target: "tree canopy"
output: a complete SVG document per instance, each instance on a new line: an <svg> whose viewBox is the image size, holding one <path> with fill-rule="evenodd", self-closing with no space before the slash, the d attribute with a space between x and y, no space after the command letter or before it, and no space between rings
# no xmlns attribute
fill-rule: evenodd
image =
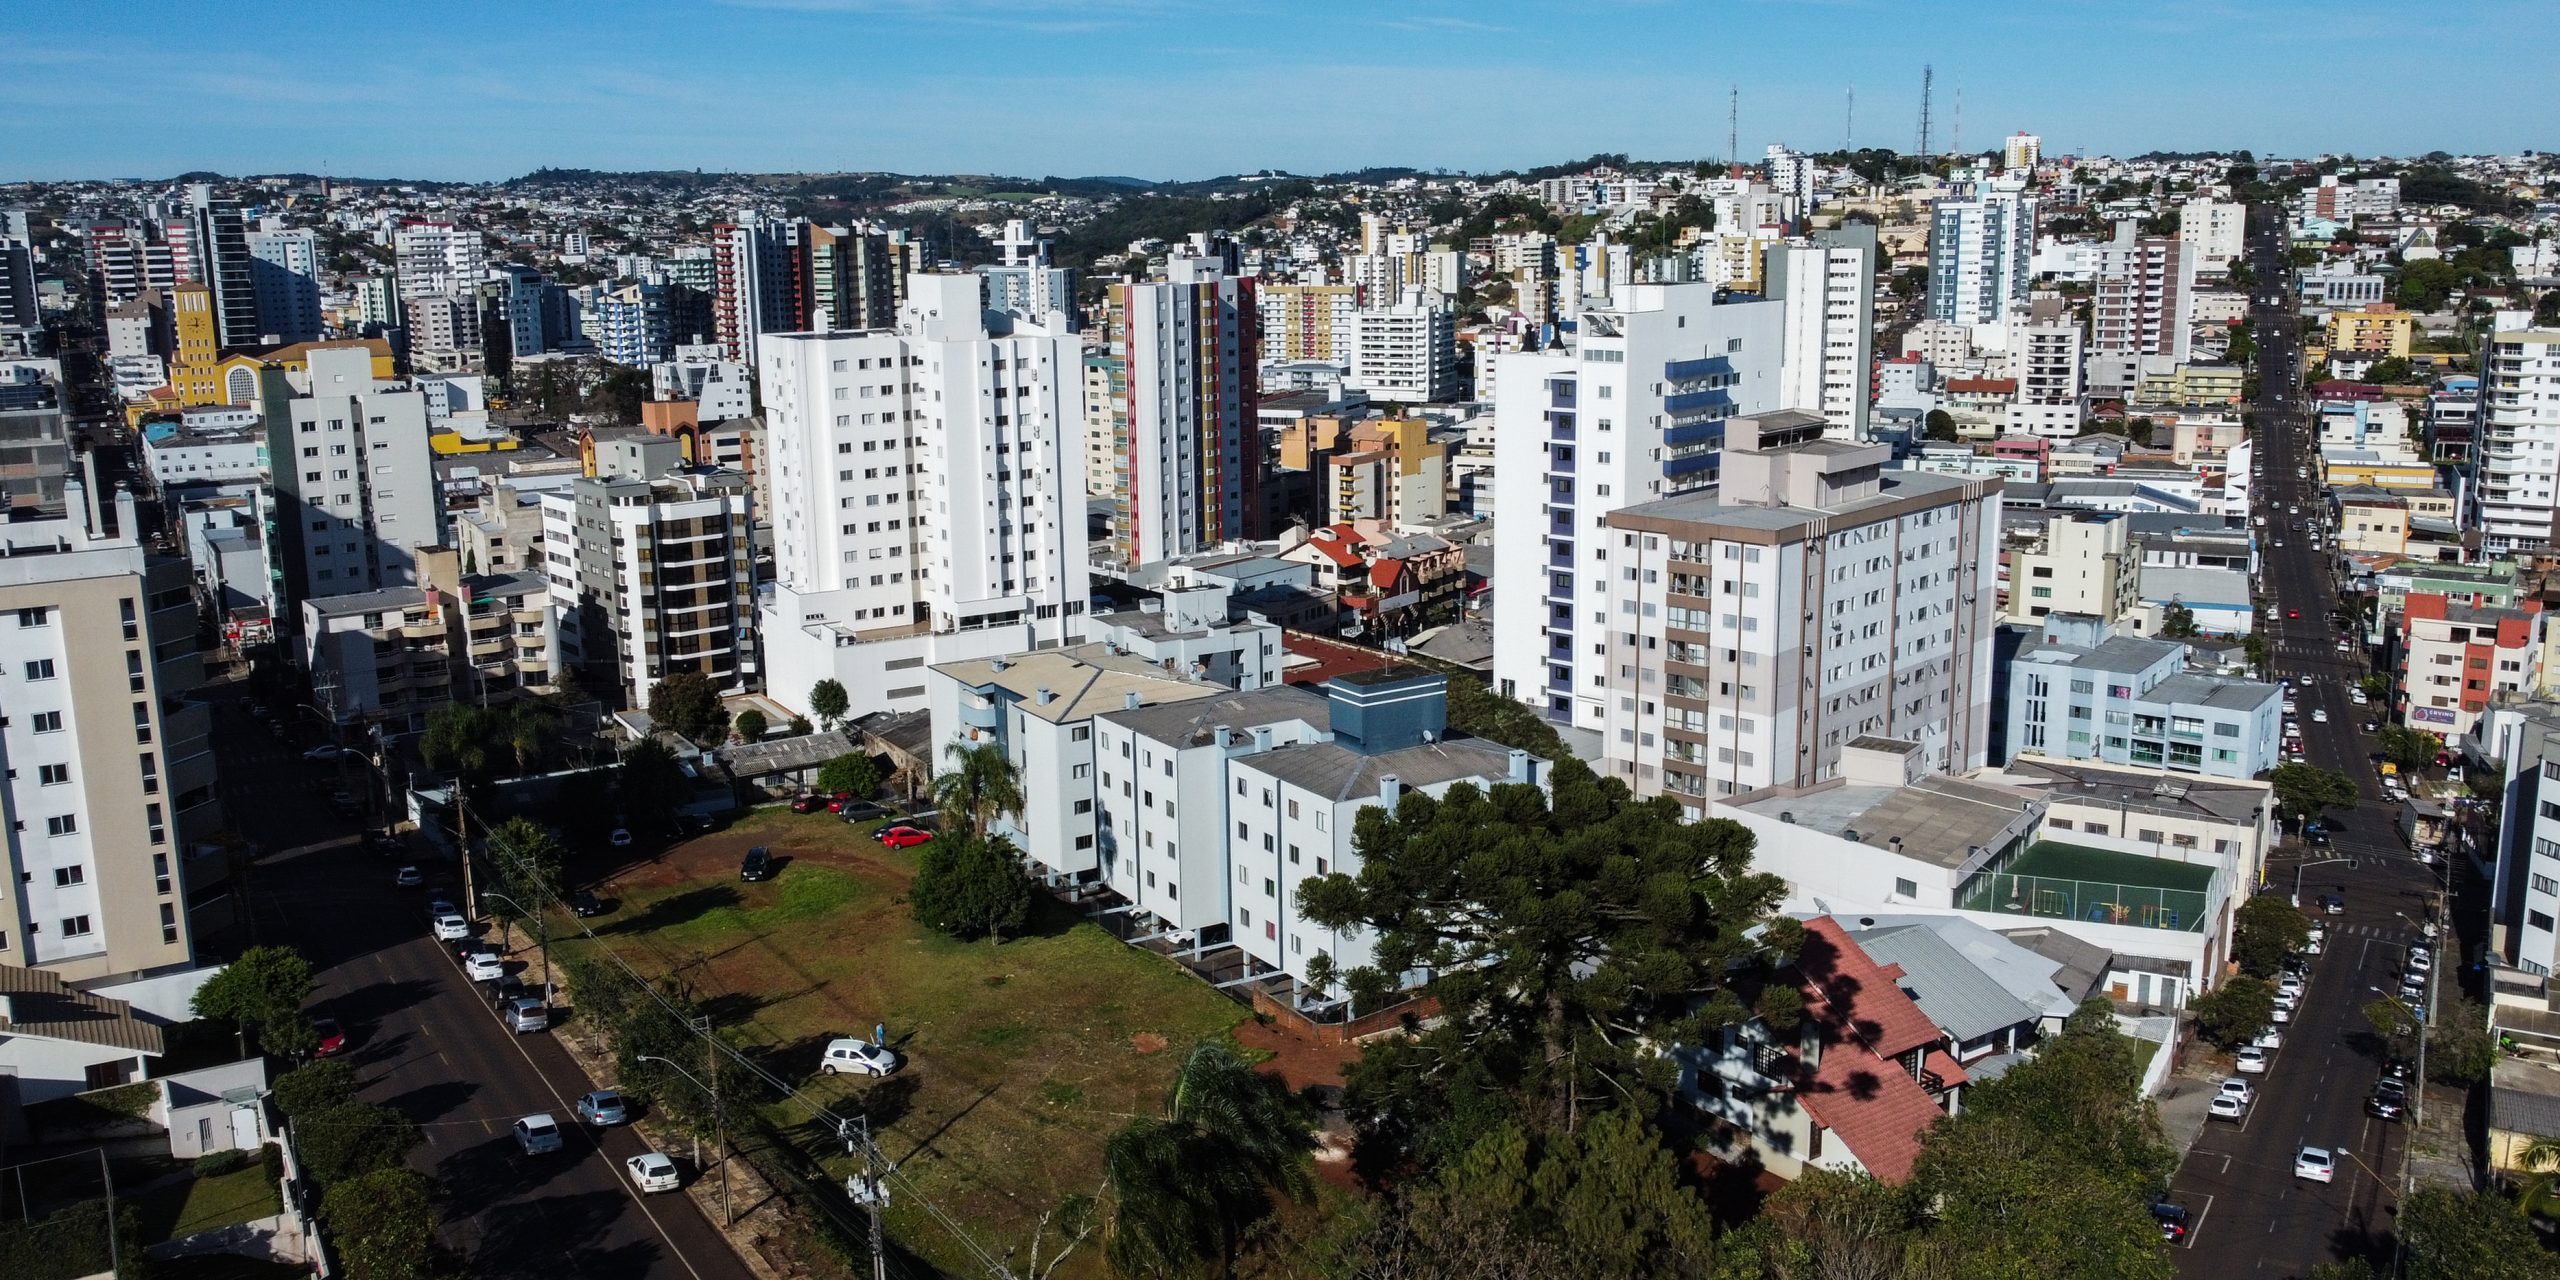
<svg viewBox="0 0 2560 1280"><path fill-rule="evenodd" d="M2325 809L2351 807L2361 798L2356 783L2342 774L2306 764L2290 763L2278 766L2270 772L2269 779L2273 793L2284 810L2298 819L2313 817Z"/></svg>
<svg viewBox="0 0 2560 1280"><path fill-rule="evenodd" d="M652 685L648 698L647 709L654 723L680 735L697 745L715 746L724 740L729 720L716 689L707 677L687 672L668 676Z"/></svg>
<svg viewBox="0 0 2560 1280"><path fill-rule="evenodd" d="M1018 850L1002 836L983 837L965 832L955 832L916 847L916 873L907 896L916 921L954 938L969 940L985 937L1001 943L1006 935L1020 933L1033 908L1035 889Z"/></svg>
<svg viewBox="0 0 2560 1280"><path fill-rule="evenodd" d="M2249 974L2262 978L2272 977L2287 957L2302 950L2308 943L2309 923L2300 910L2279 894L2257 893L2245 900L2237 911L2233 956Z"/></svg>
<svg viewBox="0 0 2560 1280"><path fill-rule="evenodd" d="M831 730L848 714L850 707L849 698L843 684L832 678L823 678L813 685L808 696L808 709L824 728Z"/></svg>
<svg viewBox="0 0 2560 1280"><path fill-rule="evenodd" d="M933 803L956 832L962 828L979 837L987 835L1001 818L1020 814L1024 801L1020 776L1001 744L992 740L974 744L956 740L947 745L944 753L951 767L935 776L931 784Z"/></svg>
<svg viewBox="0 0 2560 1280"><path fill-rule="evenodd" d="M1231 1264L1249 1229L1270 1212L1276 1195L1305 1201L1314 1191L1307 1160L1315 1145L1313 1108L1289 1093L1280 1080L1257 1072L1223 1043L1201 1043L1187 1056L1171 1087L1163 1115L1137 1117L1106 1141L1102 1162L1112 1209L1104 1250L1116 1268L1126 1275L1180 1277Z"/></svg>
<svg viewBox="0 0 2560 1280"><path fill-rule="evenodd" d="M2207 1039L2226 1048L2236 1047L2252 1039L2270 1025L2274 1009L2274 990L2265 980L2245 975L2235 975L2193 1001L2191 1008L2197 1019L2199 1032Z"/></svg>
<svg viewBox="0 0 2560 1280"><path fill-rule="evenodd" d="M866 797L877 791L881 784L880 772L876 763L868 753L852 752L834 758L821 768L816 781L816 790L826 794L850 793L858 797Z"/></svg>
<svg viewBox="0 0 2560 1280"><path fill-rule="evenodd" d="M317 1042L317 1033L302 1007L314 988L311 967L297 952L285 946L252 946L197 990L191 1005L196 1016L226 1020L247 1029L255 1028L262 1051L281 1057L303 1057Z"/></svg>
<svg viewBox="0 0 2560 1280"><path fill-rule="evenodd" d="M425 1176L405 1168L383 1168L358 1176L328 1190L321 1209L332 1247L348 1280L424 1280L437 1274L435 1232L438 1224L433 1183Z"/></svg>

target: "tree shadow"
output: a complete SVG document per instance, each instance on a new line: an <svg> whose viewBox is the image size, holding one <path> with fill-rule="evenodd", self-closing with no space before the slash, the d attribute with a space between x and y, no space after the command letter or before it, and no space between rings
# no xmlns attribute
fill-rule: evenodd
<svg viewBox="0 0 2560 1280"><path fill-rule="evenodd" d="M433 1122L465 1104L479 1092L480 1086L476 1082L457 1080L443 1080L422 1085L384 1099L384 1103L397 1109L414 1121L424 1124Z"/></svg>
<svg viewBox="0 0 2560 1280"><path fill-rule="evenodd" d="M654 1235L609 1248L599 1247L629 1202L619 1192L589 1191L500 1204L477 1216L479 1238L468 1270L475 1276L519 1276L553 1280L562 1276L639 1276L649 1274L665 1255Z"/></svg>
<svg viewBox="0 0 2560 1280"><path fill-rule="evenodd" d="M710 1018L714 1026L735 1026L747 1022L769 1002L766 998L755 993L732 991L708 997L700 1001L696 1007L699 1014Z"/></svg>
<svg viewBox="0 0 2560 1280"><path fill-rule="evenodd" d="M654 901L641 911L597 928L598 935L622 933L645 933L693 920L715 910L738 906L742 900L738 889L728 884L714 884L691 889Z"/></svg>

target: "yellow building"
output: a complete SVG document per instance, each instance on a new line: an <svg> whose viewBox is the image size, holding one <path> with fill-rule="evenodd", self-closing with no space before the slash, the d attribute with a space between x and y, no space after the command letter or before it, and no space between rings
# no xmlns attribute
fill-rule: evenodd
<svg viewBox="0 0 2560 1280"><path fill-rule="evenodd" d="M247 404L257 397L257 370L271 366L283 369L295 390L307 393L310 353L316 349L362 347L371 353L371 375L380 381L397 378L396 362L386 339L371 338L312 341L259 350L239 350L224 354L216 365L217 394L213 400L201 403Z"/></svg>
<svg viewBox="0 0 2560 1280"><path fill-rule="evenodd" d="M171 383L179 406L188 407L222 403L217 331L212 291L205 285L181 285L172 290L171 309L175 339L171 362Z"/></svg>
<svg viewBox="0 0 2560 1280"><path fill-rule="evenodd" d="M2404 358L2411 352L2416 330L2416 317L2388 303L2372 303L2357 311L2332 311L2327 318L2327 345L2331 351L2359 351Z"/></svg>
<svg viewBox="0 0 2560 1280"><path fill-rule="evenodd" d="M2335 490L2352 485L2369 485L2382 489L2427 491L2435 488L2438 481L2433 468L2429 465L2360 461L2338 461L2323 465L2323 483Z"/></svg>

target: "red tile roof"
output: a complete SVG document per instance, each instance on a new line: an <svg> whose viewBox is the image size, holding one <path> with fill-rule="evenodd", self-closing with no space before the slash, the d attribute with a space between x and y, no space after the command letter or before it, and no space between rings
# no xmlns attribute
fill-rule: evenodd
<svg viewBox="0 0 2560 1280"><path fill-rule="evenodd" d="M1348 567L1360 564L1363 559L1358 549L1360 541L1358 531L1348 524L1314 530L1307 543L1335 562L1338 567Z"/></svg>
<svg viewBox="0 0 2560 1280"><path fill-rule="evenodd" d="M1949 394L1980 393L1992 393L2007 394L2016 392L2017 384L2016 379L1992 378L1950 378L1947 383Z"/></svg>
<svg viewBox="0 0 2560 1280"><path fill-rule="evenodd" d="M1897 985L1903 973L1898 965L1879 965L1852 941L1836 921L1826 915L1806 922L1807 939L1794 967L1820 1043L1820 1058L1811 1071L1800 1074L1795 1092L1814 1120L1835 1135L1873 1176L1892 1184L1906 1180L1919 1152L1920 1137L1944 1112L1898 1058L1914 1049L1927 1049L1923 1064L1951 1087L1964 1082L1967 1074L1943 1049L1943 1033Z"/></svg>

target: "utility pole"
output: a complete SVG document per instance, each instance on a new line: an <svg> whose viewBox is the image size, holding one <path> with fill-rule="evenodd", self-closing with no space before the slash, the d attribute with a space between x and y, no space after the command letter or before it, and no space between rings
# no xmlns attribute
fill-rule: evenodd
<svg viewBox="0 0 2560 1280"><path fill-rule="evenodd" d="M855 1120L838 1120L838 1132L849 1153L862 1159L862 1170L846 1179L846 1191L851 1201L864 1207L869 1220L869 1242L873 1263L873 1280L887 1280L885 1237L883 1214L890 1198L882 1176L895 1169L881 1158L869 1135L868 1116L864 1115Z"/></svg>
<svg viewBox="0 0 2560 1280"><path fill-rule="evenodd" d="M98 1150L105 1193L104 1199L105 1205L106 1228L111 1273L121 1277L120 1248L117 1238L117 1218L112 1170L108 1162L106 1149L102 1145Z"/></svg>
<svg viewBox="0 0 2560 1280"><path fill-rule="evenodd" d="M731 1195L730 1155L725 1143L725 1101L719 1089L719 1044L712 1035L710 1017L702 1016L691 1020L691 1027L705 1042L709 1086L715 1121L715 1148L720 1159L723 1226L730 1226L734 1222Z"/></svg>
<svg viewBox="0 0 2560 1280"><path fill-rule="evenodd" d="M1931 99L1934 75L1933 66L1924 65L1923 93L1920 109L1917 150L1917 158L1923 168L1927 167L1930 156L1931 140Z"/></svg>

